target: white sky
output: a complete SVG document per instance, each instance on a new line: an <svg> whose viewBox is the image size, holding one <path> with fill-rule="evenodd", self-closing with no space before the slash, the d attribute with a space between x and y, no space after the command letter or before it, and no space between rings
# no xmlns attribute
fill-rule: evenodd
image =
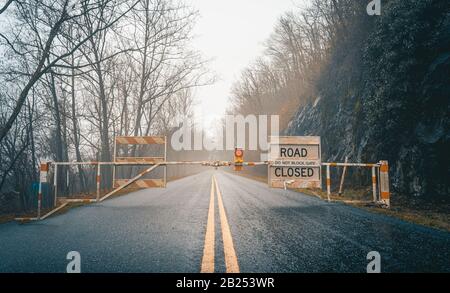
<svg viewBox="0 0 450 293"><path fill-rule="evenodd" d="M196 116L201 117L206 125L216 118L222 115L228 106L228 99L233 82L239 79L241 71L263 53L263 44L271 34L278 19L284 12L293 10L305 0L186 0L199 11L200 16L194 30L195 40L193 46L204 54L204 58L213 59L210 65L211 70L217 75L218 80L215 84L195 90L198 104L196 108Z"/></svg>

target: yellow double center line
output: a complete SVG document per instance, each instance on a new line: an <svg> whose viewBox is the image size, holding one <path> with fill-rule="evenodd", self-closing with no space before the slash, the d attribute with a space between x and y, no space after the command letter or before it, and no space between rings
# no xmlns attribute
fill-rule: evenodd
<svg viewBox="0 0 450 293"><path fill-rule="evenodd" d="M214 211L215 207L214 198L214 183L212 179L210 197L210 201L208 213L207 225L205 239L203 255L201 267L201 273L210 273L214 272L215 245L215 230L214 217L215 219Z"/></svg>
<svg viewBox="0 0 450 293"><path fill-rule="evenodd" d="M236 254L234 247L231 233L222 199L222 196L215 176L213 174L211 183L210 202L207 223L204 247L201 269L201 273L214 273L215 255L215 230L214 211L215 209L214 190L216 190L218 202L219 214L220 218L224 252L226 271L228 273L239 273L239 267Z"/></svg>

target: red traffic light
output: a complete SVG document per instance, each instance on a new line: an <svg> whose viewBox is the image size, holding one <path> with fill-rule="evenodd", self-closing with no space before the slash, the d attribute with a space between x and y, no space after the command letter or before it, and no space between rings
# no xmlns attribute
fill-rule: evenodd
<svg viewBox="0 0 450 293"><path fill-rule="evenodd" d="M234 170L236 171L240 171L242 170L243 160L243 149L239 148L235 148L234 157Z"/></svg>

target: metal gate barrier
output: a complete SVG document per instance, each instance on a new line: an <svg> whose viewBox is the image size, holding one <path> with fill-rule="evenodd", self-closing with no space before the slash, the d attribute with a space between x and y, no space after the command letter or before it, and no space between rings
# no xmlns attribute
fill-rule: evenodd
<svg viewBox="0 0 450 293"><path fill-rule="evenodd" d="M86 203L103 201L126 187L133 185L139 188L162 187L166 187L167 183L167 165L197 165L218 167L225 166L255 166L266 165L270 168L274 162L268 161L259 162L227 161L179 161L173 162L167 161L167 141L165 136L150 136L144 137L116 137L114 147L114 162L100 162L96 161L82 162L49 162L40 165L40 177L37 210L37 216L28 218L16 218L16 220L37 220L44 219L62 208L70 202L82 202ZM63 166L73 167L78 166L81 171L81 166L95 167L95 171L90 169L89 174L96 174L95 179L95 198L65 198L63 204L56 208L59 189L58 182L58 169L65 167ZM326 167L326 185L328 200L330 201L331 188L330 167L336 167L340 166L349 167L367 167L372 169L372 184L373 202L377 202L382 204L387 207L390 207L389 175L388 161L381 161L378 163L371 164L355 163L328 163L324 162L320 164ZM117 146L121 144L142 145L164 145L164 155L161 157L131 157L117 156ZM42 188L43 184L48 184L48 177L51 167L53 167L52 173L53 197L53 209L46 214L41 216L42 204ZM116 168L122 166L146 166L148 167L135 176L129 179L116 179L117 172ZM102 195L101 181L102 171L102 166L108 166L112 167L113 173L112 179L113 183L113 190L107 190ZM142 179L143 176L150 173L160 166L164 167L163 179ZM69 180L69 175L67 175L67 183ZM285 182L284 187L290 182Z"/></svg>
<svg viewBox="0 0 450 293"><path fill-rule="evenodd" d="M331 188L331 184L330 167L362 167L371 168L372 176L371 175L372 187L372 192L373 202L378 202L386 206L386 207L390 207L390 200L389 177L388 172L389 170L388 161L381 161L375 164L353 163L322 163L322 166L326 166L326 186L328 199L330 202ZM379 192L376 192L378 188Z"/></svg>

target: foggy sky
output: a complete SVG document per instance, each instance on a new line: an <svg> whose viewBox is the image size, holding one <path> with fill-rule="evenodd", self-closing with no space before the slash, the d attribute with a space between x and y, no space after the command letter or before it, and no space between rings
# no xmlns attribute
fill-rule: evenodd
<svg viewBox="0 0 450 293"><path fill-rule="evenodd" d="M196 37L193 45L204 54L205 58L213 58L210 67L218 77L218 81L213 85L201 88L196 91L198 102L196 109L196 115L201 117L207 121L211 121L214 116L219 116L225 112L232 83L238 79L241 71L263 53L263 43L270 35L278 18L286 11L295 10L299 6L303 7L307 1L299 0L185 0L199 10L200 16L194 30Z"/></svg>

